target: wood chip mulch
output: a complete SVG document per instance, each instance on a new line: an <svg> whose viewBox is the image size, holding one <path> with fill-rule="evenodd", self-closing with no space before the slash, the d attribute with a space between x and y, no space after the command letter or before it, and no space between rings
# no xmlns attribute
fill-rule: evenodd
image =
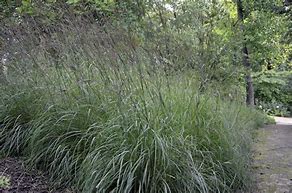
<svg viewBox="0 0 292 193"><path fill-rule="evenodd" d="M8 178L10 182L10 183L9 187L3 188L0 187L0 193L49 193L49 187L46 181L46 179L43 175L36 171L28 171L24 166L23 162L15 158L3 158L5 159L0 159L0 176L4 176Z"/></svg>

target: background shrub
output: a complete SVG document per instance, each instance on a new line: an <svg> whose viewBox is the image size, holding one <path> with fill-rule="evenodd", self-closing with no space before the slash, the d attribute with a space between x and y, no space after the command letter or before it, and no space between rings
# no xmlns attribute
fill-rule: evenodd
<svg viewBox="0 0 292 193"><path fill-rule="evenodd" d="M290 71L276 71L272 70L261 73L255 74L255 84L256 88L255 93L258 105L259 108L264 110L267 114L285 116L291 115L292 99L292 86L291 88L292 72Z"/></svg>

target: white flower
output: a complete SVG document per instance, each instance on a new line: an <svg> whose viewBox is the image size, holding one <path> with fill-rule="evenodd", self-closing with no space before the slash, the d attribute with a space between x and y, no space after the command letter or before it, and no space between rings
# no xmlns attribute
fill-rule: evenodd
<svg viewBox="0 0 292 193"><path fill-rule="evenodd" d="M279 107L280 106L276 106L277 110Z"/></svg>
<svg viewBox="0 0 292 193"><path fill-rule="evenodd" d="M259 108L262 109L262 105L259 105Z"/></svg>
<svg viewBox="0 0 292 193"><path fill-rule="evenodd" d="M7 58L2 58L2 60L1 60L4 65L7 61Z"/></svg>

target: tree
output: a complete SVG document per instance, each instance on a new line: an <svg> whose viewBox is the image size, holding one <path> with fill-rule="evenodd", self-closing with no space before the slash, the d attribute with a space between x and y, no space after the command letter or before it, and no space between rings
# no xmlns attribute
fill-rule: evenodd
<svg viewBox="0 0 292 193"><path fill-rule="evenodd" d="M252 106L254 106L255 102L254 101L254 92L252 76L251 77L252 67L250 61L248 49L245 41L244 34L244 12L243 5L241 0L237 0L237 7L238 15L238 19L240 23L241 33L242 31L243 36L242 55L242 62L245 68L246 72L245 76L246 84L246 101L247 105Z"/></svg>

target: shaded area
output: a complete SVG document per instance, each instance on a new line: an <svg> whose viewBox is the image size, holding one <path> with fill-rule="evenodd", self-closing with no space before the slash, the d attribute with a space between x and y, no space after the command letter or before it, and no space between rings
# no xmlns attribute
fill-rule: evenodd
<svg viewBox="0 0 292 193"><path fill-rule="evenodd" d="M5 176L9 179L10 183L9 187L5 188L5 189L0 187L0 192L3 193L45 193L49 192L48 183L47 185L46 180L44 176L40 174L35 171L27 171L24 166L22 162L14 158L6 158L0 160L0 176Z"/></svg>
<svg viewBox="0 0 292 193"><path fill-rule="evenodd" d="M292 118L275 118L277 125L270 125L263 128L259 130L259 141L255 145L255 149L254 166L256 171L257 193L292 193Z"/></svg>

